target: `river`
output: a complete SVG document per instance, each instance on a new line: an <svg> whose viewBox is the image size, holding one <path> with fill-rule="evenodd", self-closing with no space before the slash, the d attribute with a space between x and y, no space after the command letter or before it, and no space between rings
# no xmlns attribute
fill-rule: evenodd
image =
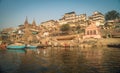
<svg viewBox="0 0 120 73"><path fill-rule="evenodd" d="M56 48L49 48L51 47L47 48L41 49L43 48L38 49L34 49L18 50L14 50L0 51L0 73L120 73L120 48L110 48L106 47L96 48Z"/></svg>

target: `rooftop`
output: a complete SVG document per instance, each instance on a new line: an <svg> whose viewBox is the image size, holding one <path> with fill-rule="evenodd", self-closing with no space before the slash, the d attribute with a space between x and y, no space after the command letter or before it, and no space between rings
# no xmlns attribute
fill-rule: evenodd
<svg viewBox="0 0 120 73"><path fill-rule="evenodd" d="M65 13L66 14L75 14L74 10L73 12Z"/></svg>

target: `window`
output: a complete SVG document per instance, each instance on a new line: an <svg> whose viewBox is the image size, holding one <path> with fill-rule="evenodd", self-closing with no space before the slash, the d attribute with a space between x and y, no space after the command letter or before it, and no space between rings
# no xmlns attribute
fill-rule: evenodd
<svg viewBox="0 0 120 73"><path fill-rule="evenodd" d="M94 35L96 35L96 30L93 31Z"/></svg>
<svg viewBox="0 0 120 73"><path fill-rule="evenodd" d="M90 35L92 35L92 30L90 30Z"/></svg>
<svg viewBox="0 0 120 73"><path fill-rule="evenodd" d="M87 35L89 35L89 31L87 31Z"/></svg>

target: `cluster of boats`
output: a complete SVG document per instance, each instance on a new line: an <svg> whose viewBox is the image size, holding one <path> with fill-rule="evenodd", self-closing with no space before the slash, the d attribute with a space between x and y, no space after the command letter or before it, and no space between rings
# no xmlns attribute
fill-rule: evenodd
<svg viewBox="0 0 120 73"><path fill-rule="evenodd" d="M15 44L8 45L7 48L8 49L15 49L18 50L16 49L20 50L19 49L32 48L37 48L37 46L29 45L19 43L15 43Z"/></svg>

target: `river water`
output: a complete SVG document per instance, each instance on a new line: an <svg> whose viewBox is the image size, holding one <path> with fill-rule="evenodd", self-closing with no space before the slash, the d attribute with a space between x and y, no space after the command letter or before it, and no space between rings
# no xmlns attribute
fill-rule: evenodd
<svg viewBox="0 0 120 73"><path fill-rule="evenodd" d="M100 48L52 48L38 49L34 49L18 50L14 50L0 51L0 73L120 73L120 48L112 48L102 47Z"/></svg>

